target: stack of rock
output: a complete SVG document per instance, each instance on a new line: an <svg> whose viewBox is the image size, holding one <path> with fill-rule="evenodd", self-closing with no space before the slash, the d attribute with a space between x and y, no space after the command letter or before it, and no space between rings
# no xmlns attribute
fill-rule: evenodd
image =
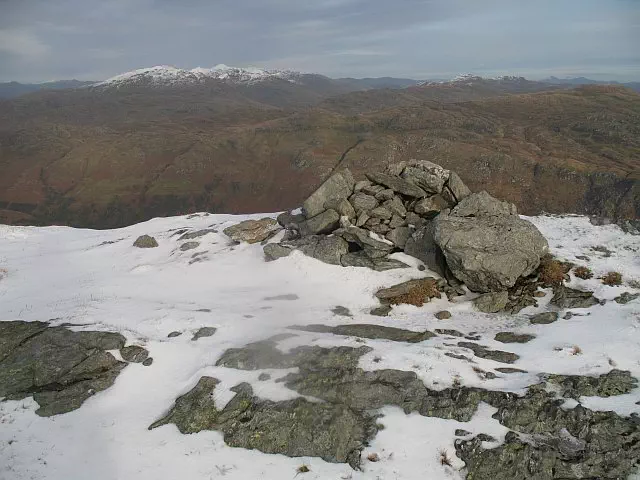
<svg viewBox="0 0 640 480"><path fill-rule="evenodd" d="M390 253L403 252L422 260L428 267L444 276L455 289L462 281L472 290L480 292L502 291L513 286L519 277L533 272L548 249L546 240L534 226L518 216L515 205L497 200L485 192L472 193L457 174L431 162L414 160L390 165L384 173L366 173L367 180L355 182L350 171L346 169L333 174L304 202L301 214L283 213L277 219L286 232L282 242L268 244L264 248L267 261L289 255L294 249L330 264L367 267L377 270L407 267L404 263L387 257Z"/></svg>

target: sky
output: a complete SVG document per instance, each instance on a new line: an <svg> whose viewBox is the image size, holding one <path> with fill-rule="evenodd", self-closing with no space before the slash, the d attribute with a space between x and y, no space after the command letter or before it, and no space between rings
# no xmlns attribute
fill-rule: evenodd
<svg viewBox="0 0 640 480"><path fill-rule="evenodd" d="M102 80L123 72L156 65L171 65L181 68L210 67L220 63L240 67L283 68L338 77L367 77L390 76L420 79L448 78L465 72L488 76L514 74L530 78L580 76L623 81L640 80L640 0L231 0L0 0L0 81L42 82L63 79Z"/></svg>

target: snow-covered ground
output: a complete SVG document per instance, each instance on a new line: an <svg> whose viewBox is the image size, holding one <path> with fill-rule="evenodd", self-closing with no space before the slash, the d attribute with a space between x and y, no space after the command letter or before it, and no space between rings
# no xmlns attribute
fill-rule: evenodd
<svg viewBox="0 0 640 480"><path fill-rule="evenodd" d="M530 373L499 376L492 380L481 379L468 363L443 355L447 352L469 353L442 335L415 345L376 339L365 341L374 350L361 359L362 369L394 368L415 371L430 389L450 387L454 381L490 389L522 392L541 372L584 375L605 373L615 366L640 379L640 300L620 305L611 300L624 291L637 292L632 286L608 287L595 278L613 269L622 273L625 281L640 281L640 238L622 233L616 225L595 227L584 217L530 217L548 239L552 253L563 259L590 266L596 275L591 281L572 278L569 286L588 289L609 302L582 311L585 315L547 325L530 325L526 315L546 310L551 293L516 316L482 314L472 310L469 294L453 304L444 298L421 307L396 306L389 317L370 316L369 310L378 304L373 295L378 288L425 275L416 268L381 273L362 268L330 266L297 253L274 262L264 262L261 245L233 245L221 230L240 220L262 216L201 215L157 219L117 230L98 231L56 227L45 228L0 226L0 320L35 320L82 325L74 328L122 332L130 343L144 346L155 360L150 367L130 363L112 387L88 399L78 411L48 418L37 417L34 400L0 402L0 479L102 479L205 480L221 477L232 479L293 479L300 464L308 464L310 472L298 475L306 479L441 479L462 478L457 469L464 465L454 456L454 431L458 428L503 438L507 430L491 417L495 409L483 404L470 423L404 414L399 408L385 407L380 422L386 425L363 454L378 453L380 462L363 461L363 471L353 471L347 464L331 464L316 458L290 458L225 446L221 433L210 431L184 436L171 424L151 431L147 429L205 374L221 379L216 400L221 406L234 395L228 389L243 381L251 382L256 395L278 401L298 395L275 381L283 371L274 371L273 380L257 382L260 371L241 371L214 366L223 351L269 337L294 324L374 323L416 330L445 328L481 334L481 344L517 353L521 358L513 365ZM614 410L624 415L639 411L640 388L630 394L609 398L582 398L582 403L591 409ZM324 334L297 332L297 336L279 343L283 350L302 344L361 346L357 339ZM198 249L180 252L176 229L217 229L199 239ZM492 339L499 330L534 334L538 337L526 344L502 344ZM142 233L156 237L160 247L140 250L131 244ZM204 325L218 328L214 336L191 342L191 333ZM338 304L350 308L353 318L335 316L330 310ZM477 357L477 366L488 371L502 365ZM439 451L447 450L455 468L441 466ZM437 320L433 313L445 309L453 313L450 320ZM186 332L180 337L166 338L174 330ZM574 356L576 344L582 352ZM587 254L589 261L576 258Z"/></svg>

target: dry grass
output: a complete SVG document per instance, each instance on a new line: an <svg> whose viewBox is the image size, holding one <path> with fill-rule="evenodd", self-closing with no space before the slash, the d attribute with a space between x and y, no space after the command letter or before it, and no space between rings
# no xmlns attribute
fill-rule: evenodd
<svg viewBox="0 0 640 480"><path fill-rule="evenodd" d="M582 353L582 349L578 345L574 345L571 350L571 354L575 356L583 354Z"/></svg>
<svg viewBox="0 0 640 480"><path fill-rule="evenodd" d="M306 473L310 472L310 468L305 464L304 464L300 466L299 466L296 471L297 471L297 474Z"/></svg>
<svg viewBox="0 0 640 480"><path fill-rule="evenodd" d="M588 267L584 266L579 266L574 269L574 275L579 278L584 279L589 279L593 277L593 273L592 272Z"/></svg>
<svg viewBox="0 0 640 480"><path fill-rule="evenodd" d="M439 460L441 465L443 466L447 466L452 467L452 462L446 449L441 449L439 452Z"/></svg>
<svg viewBox="0 0 640 480"><path fill-rule="evenodd" d="M546 286L558 286L562 284L568 270L566 264L552 258L552 256L548 255L542 258L538 273L538 280Z"/></svg>
<svg viewBox="0 0 640 480"><path fill-rule="evenodd" d="M425 279L405 294L394 297L388 298L387 301L390 305L409 304L421 307L432 298L441 298L440 290L438 290L436 281L431 279Z"/></svg>
<svg viewBox="0 0 640 480"><path fill-rule="evenodd" d="M602 277L601 278L603 284L610 286L617 286L622 284L622 276L620 273L616 272L608 272L607 274Z"/></svg>

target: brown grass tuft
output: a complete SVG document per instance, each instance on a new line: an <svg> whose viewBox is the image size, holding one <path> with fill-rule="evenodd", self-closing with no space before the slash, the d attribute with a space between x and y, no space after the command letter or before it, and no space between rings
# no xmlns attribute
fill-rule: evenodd
<svg viewBox="0 0 640 480"><path fill-rule="evenodd" d="M620 273L616 272L608 272L606 275L601 278L603 284L610 286L617 286L622 284L622 276Z"/></svg>
<svg viewBox="0 0 640 480"><path fill-rule="evenodd" d="M388 298L387 301L390 305L409 304L421 307L432 298L440 298L441 296L440 291L438 290L436 281L431 279L424 279L407 293L399 296Z"/></svg>
<svg viewBox="0 0 640 480"><path fill-rule="evenodd" d="M297 474L310 472L310 468L305 464L299 466L296 471L297 471Z"/></svg>
<svg viewBox="0 0 640 480"><path fill-rule="evenodd" d="M571 354L575 356L582 354L582 349L578 345L574 345L571 350Z"/></svg>
<svg viewBox="0 0 640 480"><path fill-rule="evenodd" d="M558 286L562 284L567 272L566 265L549 255L542 258L540 266L538 269L538 280L546 286Z"/></svg>
<svg viewBox="0 0 640 480"><path fill-rule="evenodd" d="M440 464L443 466L447 466L451 467L452 465L451 459L446 449L441 449L439 452L439 456Z"/></svg>
<svg viewBox="0 0 640 480"><path fill-rule="evenodd" d="M593 277L593 273L592 272L588 267L584 266L579 266L574 269L574 275L579 278L584 279L589 279Z"/></svg>

